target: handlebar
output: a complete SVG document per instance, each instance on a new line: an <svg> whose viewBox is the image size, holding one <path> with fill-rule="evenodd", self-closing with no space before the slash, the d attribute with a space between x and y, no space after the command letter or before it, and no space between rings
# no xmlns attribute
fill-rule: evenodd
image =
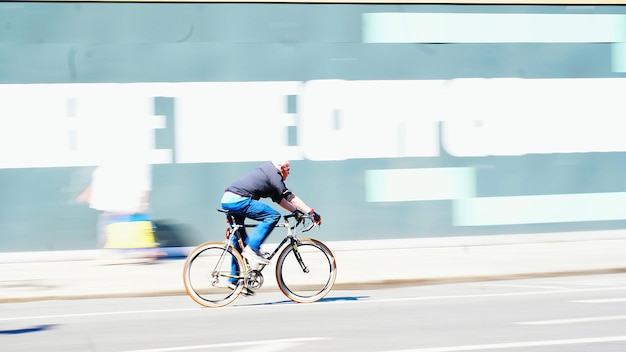
<svg viewBox="0 0 626 352"><path fill-rule="evenodd" d="M314 227L317 226L317 223L313 221L311 221L311 223L302 230L302 232L306 232L310 230Z"/></svg>
<svg viewBox="0 0 626 352"><path fill-rule="evenodd" d="M291 218L295 218L297 223L293 226L295 227L306 222L306 220L311 220L311 223L303 228L301 232L306 232L310 230L318 224L313 220L313 219L311 215L303 213L302 211L298 210L286 215L283 215L283 218L287 221Z"/></svg>
<svg viewBox="0 0 626 352"><path fill-rule="evenodd" d="M308 216L304 213L298 210L295 211L289 214L283 216L284 219L287 220L290 218L296 218L296 220L298 220L303 217L307 217Z"/></svg>

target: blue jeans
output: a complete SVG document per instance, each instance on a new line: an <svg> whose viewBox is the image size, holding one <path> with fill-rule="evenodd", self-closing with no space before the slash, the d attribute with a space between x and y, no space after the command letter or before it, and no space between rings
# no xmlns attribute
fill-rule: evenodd
<svg viewBox="0 0 626 352"><path fill-rule="evenodd" d="M244 246L248 246L252 249L258 252L261 245L273 230L280 219L280 213L267 204L250 198L234 203L221 203L223 209L231 211L234 215L236 224L243 224L246 217L259 222L254 228L254 230L248 235L244 227L238 231ZM237 234L231 234L235 236L234 241L235 248L241 252L243 248L239 248ZM236 272L238 268L233 261L232 268L233 272Z"/></svg>
<svg viewBox="0 0 626 352"><path fill-rule="evenodd" d="M221 203L223 209L228 210L235 214L235 221L238 225L244 223L245 218L249 218L259 222L255 227L251 234L247 235L244 227L243 231L244 235L242 239L243 243L255 251L259 251L261 245L273 230L280 219L280 213L267 204L250 198L234 203Z"/></svg>

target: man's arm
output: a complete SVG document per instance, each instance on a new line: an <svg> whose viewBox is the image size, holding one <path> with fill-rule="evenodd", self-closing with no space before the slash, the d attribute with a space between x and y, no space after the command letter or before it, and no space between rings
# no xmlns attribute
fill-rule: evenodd
<svg viewBox="0 0 626 352"><path fill-rule="evenodd" d="M313 215L313 221L321 225L322 221L321 216L316 212L313 214L311 214L312 208L307 205L298 197L294 195L290 202L283 198L279 204L279 205L291 213L297 209L303 212L308 214Z"/></svg>
<svg viewBox="0 0 626 352"><path fill-rule="evenodd" d="M312 208L305 204L299 197L294 195L290 202L283 198L279 204L279 205L289 212L293 212L297 209L305 213L309 213L312 209Z"/></svg>

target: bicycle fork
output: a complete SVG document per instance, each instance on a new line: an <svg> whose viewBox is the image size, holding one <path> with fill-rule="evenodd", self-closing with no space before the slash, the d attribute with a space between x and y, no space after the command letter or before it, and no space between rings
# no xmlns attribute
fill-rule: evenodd
<svg viewBox="0 0 626 352"><path fill-rule="evenodd" d="M292 249L296 258L304 273L309 273L309 269L308 268L304 262L300 253L298 250L298 242L295 238L291 238L291 243Z"/></svg>
<svg viewBox="0 0 626 352"><path fill-rule="evenodd" d="M302 269L304 273L309 273L309 269L305 264L299 251L298 250L298 243L299 243L298 239L292 236L289 236L284 238L274 251L269 257L271 260L285 244L289 241L295 256L298 262Z"/></svg>

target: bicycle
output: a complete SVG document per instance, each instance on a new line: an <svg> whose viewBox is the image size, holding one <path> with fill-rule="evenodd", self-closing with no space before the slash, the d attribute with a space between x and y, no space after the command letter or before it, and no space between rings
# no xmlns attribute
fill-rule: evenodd
<svg viewBox="0 0 626 352"><path fill-rule="evenodd" d="M263 285L264 279L262 272L266 265L248 262L235 247L235 237L240 249L244 247L240 236L231 236L245 227L253 227L257 224L235 224L233 214L227 210L216 209L226 215L229 226L226 230L226 240L221 242L209 242L199 245L187 256L183 273L186 292L194 301L205 307L221 307L229 304L238 298L244 289L258 289ZM287 229L287 234L273 252L263 254L270 261L278 254L275 269L276 280L279 288L285 296L297 303L310 303L318 301L327 295L333 287L337 275L335 258L329 248L320 241L310 238L298 238L299 234L305 233L317 225L307 214L298 211L282 216L282 221L275 226Z"/></svg>

